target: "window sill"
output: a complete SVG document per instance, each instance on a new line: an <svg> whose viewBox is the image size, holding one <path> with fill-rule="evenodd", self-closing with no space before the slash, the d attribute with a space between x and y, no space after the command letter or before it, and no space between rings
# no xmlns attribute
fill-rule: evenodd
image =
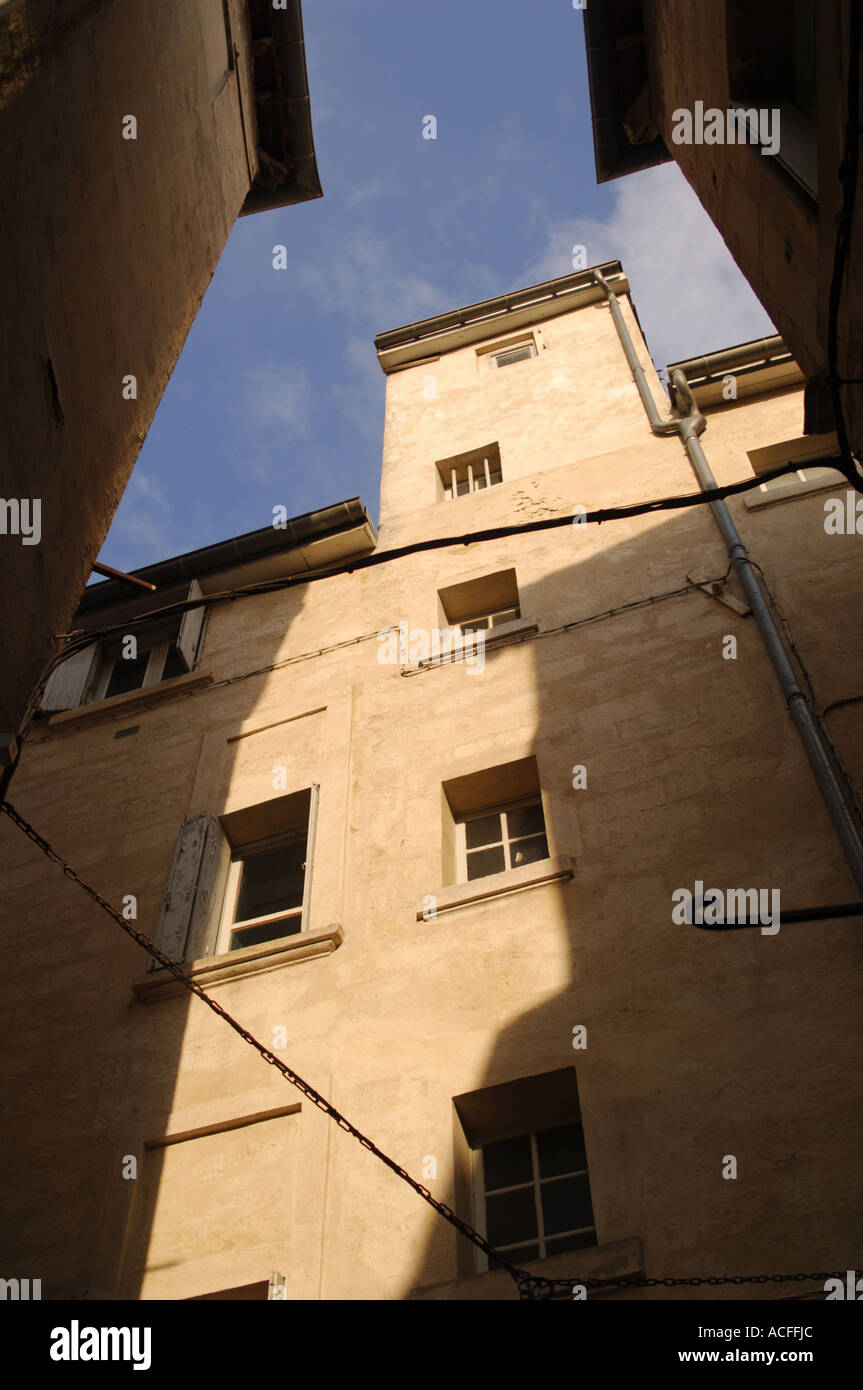
<svg viewBox="0 0 863 1390"><path fill-rule="evenodd" d="M213 674L192 672L165 680L151 686L117 695L110 698L51 715L48 721L48 728L80 726L117 713L122 717L128 712L136 712L178 694L209 685L213 682Z"/></svg>
<svg viewBox="0 0 863 1390"><path fill-rule="evenodd" d="M498 874L448 887L418 899L416 921L424 920L424 914L430 897L434 898L436 916L457 909L546 884L573 878L575 860L569 855L559 855Z"/></svg>
<svg viewBox="0 0 863 1390"><path fill-rule="evenodd" d="M556 1255L544 1260L525 1263L519 1266L534 1275L552 1279L566 1279L572 1285L589 1279L619 1279L643 1276L643 1255L641 1242L637 1237ZM408 1296L410 1300L455 1301L519 1299L518 1289L512 1277L505 1270L495 1270L446 1283L413 1289ZM625 1291L612 1289L588 1291L588 1300L613 1297ZM563 1290L560 1296L572 1299L572 1287Z"/></svg>
<svg viewBox="0 0 863 1390"><path fill-rule="evenodd" d="M332 924L322 931L295 935L244 948L238 951L183 963L184 973L203 988L244 978L331 954L343 943L344 933L340 924ZM132 983L133 992L144 1004L189 992L163 967L136 978Z"/></svg>

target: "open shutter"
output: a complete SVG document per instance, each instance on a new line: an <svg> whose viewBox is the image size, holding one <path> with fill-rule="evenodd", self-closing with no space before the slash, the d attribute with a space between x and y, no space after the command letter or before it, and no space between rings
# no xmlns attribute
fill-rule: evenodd
<svg viewBox="0 0 863 1390"><path fill-rule="evenodd" d="M303 895L301 926L301 931L305 932L309 930L309 918L314 858L314 849L318 814L319 794L319 785L313 785L310 790L310 798Z"/></svg>
<svg viewBox="0 0 863 1390"><path fill-rule="evenodd" d="M156 928L156 946L173 960L184 960L194 942L190 939L193 919L200 892L200 914L195 918L197 927L204 912L208 912L216 892L214 866L218 861L218 836L224 838L218 817L204 812L183 821L177 837L170 877ZM158 962L154 959L149 969L156 969Z"/></svg>
<svg viewBox="0 0 863 1390"><path fill-rule="evenodd" d="M228 873L231 861L231 848L217 816L208 816L205 839L202 849L199 874L186 945L186 954L191 960L215 954Z"/></svg>
<svg viewBox="0 0 863 1390"><path fill-rule="evenodd" d="M177 648L189 671L194 667L200 641L203 624L206 613L206 605L189 610L182 614L177 641ZM192 580L187 599L191 600L202 597L202 592L197 580Z"/></svg>
<svg viewBox="0 0 863 1390"><path fill-rule="evenodd" d="M42 709L46 711L58 711L67 710L78 706L83 702L98 653L98 646L94 644L67 658L54 669L46 683L42 698Z"/></svg>

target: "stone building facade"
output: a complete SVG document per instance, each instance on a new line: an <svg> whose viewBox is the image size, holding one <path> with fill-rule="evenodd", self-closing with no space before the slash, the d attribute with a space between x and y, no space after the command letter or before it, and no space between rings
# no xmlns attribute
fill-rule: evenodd
<svg viewBox="0 0 863 1390"><path fill-rule="evenodd" d="M150 608L109 583L90 590L78 618L92 649L54 683L12 783L12 804L90 884L158 941L233 1016L382 1149L521 1268L569 1280L786 1273L853 1267L860 1247L859 919L773 922L711 932L675 912L685 895L780 893L782 910L849 903L859 898L715 519L706 505L583 524L584 513L698 490L679 440L652 434L609 306L612 289L657 411L670 415L617 262L587 271L388 333L376 341L388 386L379 537L356 500L141 572L160 586ZM2 1009L11 1038L8 1137L1 1188L4 1273L43 1279L43 1297L370 1299L515 1299L517 1285L169 976L3 817ZM857 597L860 535L826 525L848 488L829 468L835 441L802 439L803 373L777 343L770 370L744 345L726 366L735 396L688 372L708 424L701 440L720 484L752 477L779 456L800 459L797 475L728 502L814 691L813 706L837 753L850 808L863 771L860 707L863 622ZM770 1285L721 1290L728 1298L784 1292ZM137 659L122 655L126 628L139 636ZM653 1297L636 1288L591 1297Z"/></svg>
<svg viewBox="0 0 863 1390"><path fill-rule="evenodd" d="M68 626L177 358L237 215L321 196L311 132L300 0L276 10L268 0L62 0L25 0L0 12L0 174L2 178L0 298L4 391L0 413L0 593L4 617L4 658L0 675L0 774L15 758L15 738L33 690Z"/></svg>
<svg viewBox="0 0 863 1390"><path fill-rule="evenodd" d="M817 433L834 428L834 394L830 385L831 289L839 260L841 293L835 320L841 412L853 450L863 452L863 293L860 286L863 250L857 170L848 130L859 130L860 113L850 111L863 37L854 23L860 8L851 0L727 0L707 5L697 0L607 0L584 9L597 173L600 182L674 158L807 377L806 429Z"/></svg>

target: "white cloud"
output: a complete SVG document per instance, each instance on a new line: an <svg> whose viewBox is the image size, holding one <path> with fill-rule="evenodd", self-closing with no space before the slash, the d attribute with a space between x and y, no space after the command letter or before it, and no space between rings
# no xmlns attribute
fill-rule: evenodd
<svg viewBox="0 0 863 1390"><path fill-rule="evenodd" d="M161 485L147 474L136 469L132 474L117 513L112 536L117 536L140 553L155 555L170 553L170 540L175 528L175 510Z"/></svg>
<svg viewBox="0 0 863 1390"><path fill-rule="evenodd" d="M623 177L616 186L616 208L606 221L579 217L548 229L547 248L525 272L524 285L573 273L572 247L585 245L588 265L619 258L631 282L633 299L655 363L660 365L774 333L770 319L736 265L723 240L675 163Z"/></svg>
<svg viewBox="0 0 863 1390"><path fill-rule="evenodd" d="M246 427L255 430L265 429L271 426L288 426L296 434L308 435L312 388L306 369L296 364L260 363L245 371L243 393L243 416Z"/></svg>

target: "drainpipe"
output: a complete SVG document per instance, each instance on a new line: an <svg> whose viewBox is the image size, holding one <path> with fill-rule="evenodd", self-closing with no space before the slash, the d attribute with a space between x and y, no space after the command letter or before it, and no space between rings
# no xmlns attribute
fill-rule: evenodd
<svg viewBox="0 0 863 1390"><path fill-rule="evenodd" d="M806 695L798 681L754 567L724 500L709 503L744 591L833 825L859 892L863 897L863 840L828 751L827 743ZM683 372L676 369L671 378L676 400L681 397L688 409L687 416L670 420L661 419L615 294L599 271L593 270L594 279L606 295L614 323L653 433L662 437L678 433L702 492L717 486L698 436L706 429L706 420L699 410Z"/></svg>

